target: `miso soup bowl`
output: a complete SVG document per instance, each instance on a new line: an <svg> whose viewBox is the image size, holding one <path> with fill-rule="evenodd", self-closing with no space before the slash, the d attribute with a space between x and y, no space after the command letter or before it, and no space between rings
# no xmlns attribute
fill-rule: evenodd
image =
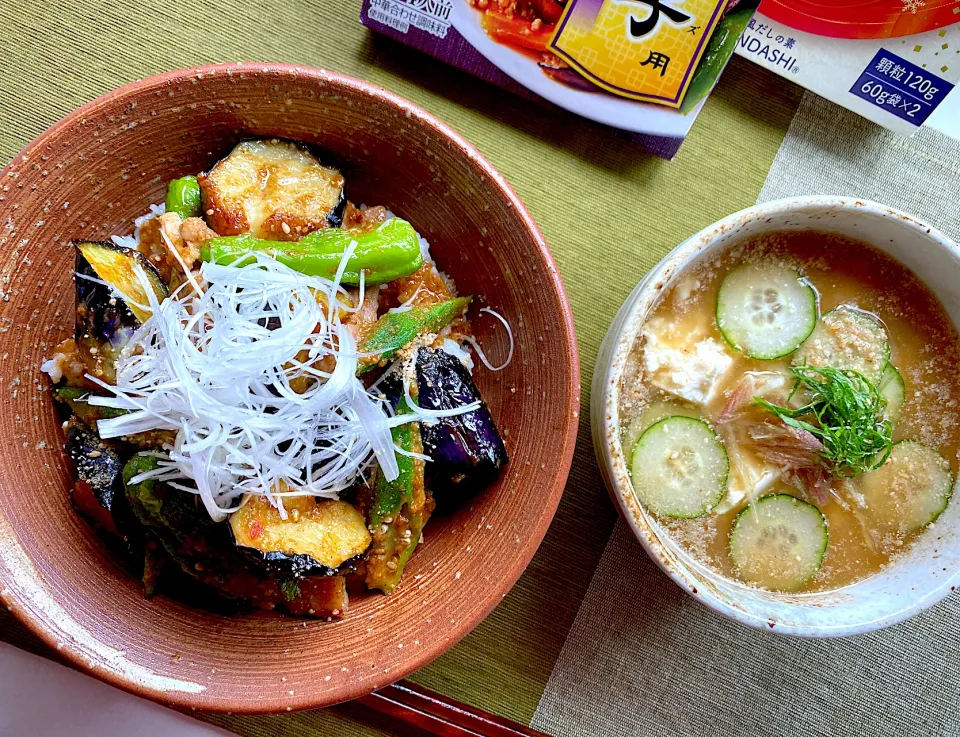
<svg viewBox="0 0 960 737"><path fill-rule="evenodd" d="M716 611L745 624L771 632L810 637L837 637L873 631L900 622L938 602L960 582L960 495L956 495L938 521L923 533L909 551L881 572L852 585L825 592L790 594L758 590L722 575L694 559L636 499L628 472L628 451L620 445L619 389L630 351L644 322L660 297L693 262L743 239L774 231L813 230L856 238L876 247L903 263L925 282L939 298L954 324L960 326L960 247L929 224L880 204L849 197L796 197L767 203L738 212L701 231L674 249L637 286L618 313L600 349L592 389L592 421L594 446L605 482L624 519L651 558L687 593Z"/></svg>

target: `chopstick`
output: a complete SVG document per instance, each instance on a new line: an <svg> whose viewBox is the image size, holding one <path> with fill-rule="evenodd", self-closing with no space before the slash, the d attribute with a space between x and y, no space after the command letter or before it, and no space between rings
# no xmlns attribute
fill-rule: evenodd
<svg viewBox="0 0 960 737"><path fill-rule="evenodd" d="M428 734L440 737L548 737L548 735L507 719L490 714L414 684L408 681L401 681L354 701L391 719L390 725L397 722L419 734Z"/></svg>

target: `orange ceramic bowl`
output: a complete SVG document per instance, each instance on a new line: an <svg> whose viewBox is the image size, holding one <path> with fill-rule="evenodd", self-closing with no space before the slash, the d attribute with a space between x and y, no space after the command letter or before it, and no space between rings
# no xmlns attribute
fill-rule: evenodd
<svg viewBox="0 0 960 737"><path fill-rule="evenodd" d="M177 71L130 84L79 109L35 140L0 174L0 287L5 295L0 308L3 443L0 462L0 598L34 633L78 666L116 686L170 705L239 713L264 713L323 706L358 697L400 678L430 661L463 637L501 601L532 558L554 514L572 461L579 405L578 355L570 310L557 269L537 227L503 177L466 141L420 108L375 86L330 72L280 65L238 64ZM463 291L504 314L514 329L517 355L501 373L478 370L478 383L505 436L511 461L498 483L450 516L433 518L395 596L355 596L344 620L327 623L263 613L226 617L187 606L163 595L145 601L140 586L71 507L67 494L72 482L48 385L38 368L57 342L72 333L74 303L72 238L101 239L130 232L132 220L163 199L168 179L207 168L244 136L279 136L301 140L327 150L346 175L348 196L356 203L386 204L431 240L433 255ZM494 358L506 356L507 338L492 318L476 319L478 338Z"/></svg>

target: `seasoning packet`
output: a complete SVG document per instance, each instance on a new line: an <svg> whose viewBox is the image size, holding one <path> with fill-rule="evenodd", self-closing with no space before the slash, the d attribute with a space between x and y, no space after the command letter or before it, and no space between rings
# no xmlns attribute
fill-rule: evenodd
<svg viewBox="0 0 960 737"><path fill-rule="evenodd" d="M616 135L630 138L643 148L662 157L673 158L726 65L759 0L364 0L360 21L368 27L510 91L535 100L560 107L611 128Z"/></svg>
<svg viewBox="0 0 960 737"><path fill-rule="evenodd" d="M861 0L835 0L827 5L817 0L763 0L755 17L750 20L736 48L738 54L901 135L909 136L926 123L960 138L960 91L954 90L960 82L960 0L876 0L865 5Z"/></svg>
<svg viewBox="0 0 960 737"><path fill-rule="evenodd" d="M690 0L682 6L670 4L664 0L569 0L548 47L575 70L602 89L632 99L652 102L674 107L680 107L692 77L727 4L726 0Z"/></svg>

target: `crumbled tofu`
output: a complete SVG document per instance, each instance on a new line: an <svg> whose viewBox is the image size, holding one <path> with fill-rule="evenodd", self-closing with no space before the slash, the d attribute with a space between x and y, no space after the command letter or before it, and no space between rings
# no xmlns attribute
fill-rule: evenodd
<svg viewBox="0 0 960 737"><path fill-rule="evenodd" d="M674 293L674 299L681 303L686 303L699 291L702 285L699 279L692 275L686 277L678 284Z"/></svg>
<svg viewBox="0 0 960 737"><path fill-rule="evenodd" d="M796 386L796 379L786 369L777 371L769 371L745 372L745 376L752 380L752 396L759 396L775 404L798 408L803 406L810 400L810 394L805 390Z"/></svg>
<svg viewBox="0 0 960 737"><path fill-rule="evenodd" d="M781 473L773 467L759 468L747 466L742 474L736 473L732 475L729 482L727 494L712 511L717 514L723 514L739 506L745 500L754 501L771 489L780 478Z"/></svg>
<svg viewBox="0 0 960 737"><path fill-rule="evenodd" d="M790 394L793 384L788 385L788 374L781 371L749 371L744 374L752 379L752 392L754 396L759 396L776 403L783 403Z"/></svg>
<svg viewBox="0 0 960 737"><path fill-rule="evenodd" d="M647 376L654 386L695 404L703 404L707 402L715 389L719 379L732 365L733 359L719 342L712 338L707 338L688 346L676 348L665 344L658 333L649 329L645 331L644 365Z"/></svg>

